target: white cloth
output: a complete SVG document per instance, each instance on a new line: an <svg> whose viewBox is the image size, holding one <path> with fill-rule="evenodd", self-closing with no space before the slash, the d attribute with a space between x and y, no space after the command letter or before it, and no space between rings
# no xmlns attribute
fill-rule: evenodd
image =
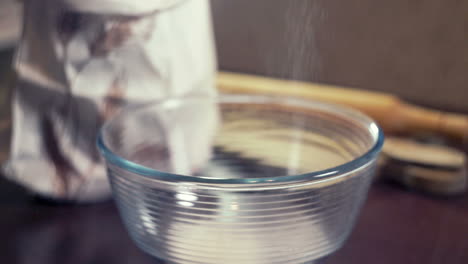
<svg viewBox="0 0 468 264"><path fill-rule="evenodd" d="M48 197L67 200L90 201L107 198L110 193L104 167L95 148L95 140L98 129L103 122L126 104L193 94L211 96L215 94L214 83L216 64L208 0L26 0L25 4L23 36L17 50L15 67L19 78L18 84L14 92L13 119L13 134L10 157L5 169L7 176L34 191ZM187 124L181 129L193 129L194 124Z"/></svg>

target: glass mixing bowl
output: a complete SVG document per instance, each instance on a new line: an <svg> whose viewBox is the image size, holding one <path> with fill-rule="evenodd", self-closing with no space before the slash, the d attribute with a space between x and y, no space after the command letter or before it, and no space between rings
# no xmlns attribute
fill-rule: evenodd
<svg viewBox="0 0 468 264"><path fill-rule="evenodd" d="M125 225L136 244L146 252L169 263L192 263L225 264L234 263L277 264L311 263L338 250L349 235L368 192L377 158L383 143L383 134L374 121L356 111L329 104L289 98L243 95L223 95L216 99L182 98L150 103L127 109L106 123L100 133L97 145L106 161L115 200Z"/></svg>

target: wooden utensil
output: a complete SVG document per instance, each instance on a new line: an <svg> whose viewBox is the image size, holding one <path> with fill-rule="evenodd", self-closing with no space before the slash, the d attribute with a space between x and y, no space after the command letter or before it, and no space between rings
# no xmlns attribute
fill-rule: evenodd
<svg viewBox="0 0 468 264"><path fill-rule="evenodd" d="M433 133L443 135L461 141L466 140L468 133L468 116L423 108L409 104L392 95L383 93L366 91L355 89L349 89L328 85L316 84L294 81L289 81L249 75L223 72L219 74L218 82L218 86L221 91L225 93L240 93L263 94L282 96L287 96L331 102L348 106L359 110L374 118L387 133Z"/></svg>
<svg viewBox="0 0 468 264"><path fill-rule="evenodd" d="M219 74L218 87L224 93L244 93L294 97L317 100L345 105L359 110L374 118L388 134L438 134L462 142L468 138L468 116L423 108L409 104L392 95L382 93L336 87L336 86L316 84L294 81L279 80L270 78L224 72ZM457 150L444 146L419 143L410 139L387 138L383 153L379 162L381 174L408 187L439 195L451 195L464 192L467 186L466 161L465 154Z"/></svg>
<svg viewBox="0 0 468 264"><path fill-rule="evenodd" d="M426 143L421 143L410 139L394 138L391 137L386 139L381 157L379 169L381 175L385 178L399 183L407 187L433 194L446 196L464 193L467 187L467 178L466 157L464 153L450 147Z"/></svg>

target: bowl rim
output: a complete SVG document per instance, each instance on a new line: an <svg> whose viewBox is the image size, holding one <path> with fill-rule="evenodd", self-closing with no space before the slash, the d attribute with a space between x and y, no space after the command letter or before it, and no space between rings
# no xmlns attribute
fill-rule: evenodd
<svg viewBox="0 0 468 264"><path fill-rule="evenodd" d="M384 142L384 132L373 119L357 110L339 105L326 102L290 97L267 95L241 94L222 94L215 97L177 97L169 99L155 100L142 104L131 107L127 107L119 113L105 122L98 132L96 143L99 151L106 161L123 169L139 176L152 180L157 180L177 183L182 182L186 183L216 185L236 185L289 184L301 182L313 183L343 177L349 173L361 168L365 167L378 156L382 149ZM348 120L353 118L363 124L368 122L369 132L373 138L374 144L368 150L358 157L352 160L340 165L326 169L302 174L259 178L240 178L230 179L183 175L160 171L147 167L126 159L114 153L104 142L104 132L118 116L134 111L171 101L181 101L183 100L212 100L218 103L265 103L294 106L302 106L329 112Z"/></svg>

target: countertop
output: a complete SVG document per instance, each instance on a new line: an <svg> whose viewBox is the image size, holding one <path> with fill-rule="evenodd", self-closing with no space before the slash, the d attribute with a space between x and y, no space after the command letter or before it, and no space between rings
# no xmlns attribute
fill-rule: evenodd
<svg viewBox="0 0 468 264"><path fill-rule="evenodd" d="M125 230L112 201L90 205L56 205L37 200L20 188L1 179L0 187L0 263L19 264L97 264L105 263L114 264L153 264L164 263L150 257L135 247ZM440 264L468 264L468 194L450 199L443 199L426 196L401 189L400 187L378 182L371 188L368 199L363 209L353 233L343 248L321 263L328 264Z"/></svg>

